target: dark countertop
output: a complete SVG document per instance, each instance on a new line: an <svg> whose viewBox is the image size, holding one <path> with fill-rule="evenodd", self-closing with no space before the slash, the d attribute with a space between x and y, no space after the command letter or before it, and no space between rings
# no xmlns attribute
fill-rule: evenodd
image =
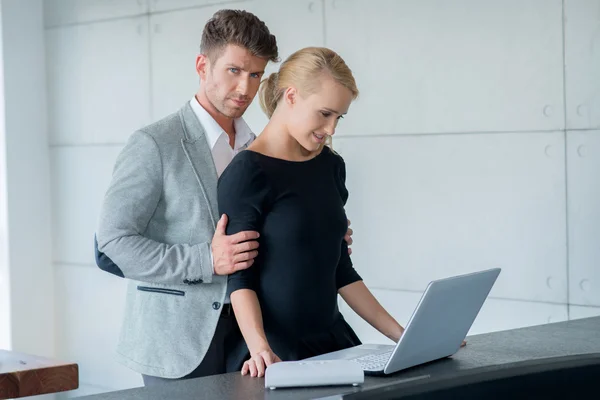
<svg viewBox="0 0 600 400"><path fill-rule="evenodd" d="M264 388L264 378L253 378L234 373L169 383L162 386L136 388L82 397L87 400L102 400L205 399L263 399L276 400L299 399L311 399L358 391L399 382L409 378L430 379L436 377L451 377L465 374L469 371L475 373L482 370L510 368L511 364L538 359L592 353L600 353L600 316L512 330L496 332L467 337L467 347L461 349L452 357L402 371L386 377L375 377L365 376L364 386L357 388L347 387L292 389L277 389L273 391Z"/></svg>

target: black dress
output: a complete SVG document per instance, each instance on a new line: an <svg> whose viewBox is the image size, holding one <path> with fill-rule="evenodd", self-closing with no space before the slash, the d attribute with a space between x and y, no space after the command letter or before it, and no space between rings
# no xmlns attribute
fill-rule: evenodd
<svg viewBox="0 0 600 400"><path fill-rule="evenodd" d="M256 291L262 313L264 327L268 342L274 352L284 361L298 360L362 344L340 313L337 304L338 289L362 279L353 268L344 237L348 227L344 206L349 195L345 185L345 164L341 157L325 147L319 155L307 161L295 162L271 157L249 150L239 153L220 177L218 189L219 214L228 214L227 235L253 229L260 233L258 255L251 268L231 274L228 279L228 294L244 288ZM229 371L239 371L250 354L241 334L236 345L226 350Z"/></svg>

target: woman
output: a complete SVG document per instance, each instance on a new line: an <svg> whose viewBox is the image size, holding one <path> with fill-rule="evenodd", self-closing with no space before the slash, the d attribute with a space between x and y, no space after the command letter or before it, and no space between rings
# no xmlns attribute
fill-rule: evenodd
<svg viewBox="0 0 600 400"><path fill-rule="evenodd" d="M291 55L281 66L279 73L272 74L260 90L261 107L271 119L264 130L247 150L238 154L221 176L218 190L220 213L229 216L228 235L245 230L257 230L260 234L260 247L254 264L246 270L237 272L228 278L228 290L242 336L235 347L228 350L228 368L260 377L268 365L281 360L297 360L358 345L360 341L337 309L338 292L355 312L390 339L398 341L404 329L383 308L366 287L353 267L344 237L348 226L344 208L348 195L345 185L345 165L343 159L327 146L340 120L358 94L352 73L340 56L327 48L305 48Z"/></svg>

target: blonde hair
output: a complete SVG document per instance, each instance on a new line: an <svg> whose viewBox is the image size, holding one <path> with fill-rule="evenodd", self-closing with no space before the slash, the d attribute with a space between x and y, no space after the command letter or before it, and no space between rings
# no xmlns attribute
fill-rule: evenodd
<svg viewBox="0 0 600 400"><path fill-rule="evenodd" d="M326 72L337 82L351 91L354 100L359 94L355 80L350 69L345 62L337 53L330 49L322 47L308 47L297 51L291 55L281 64L279 72L273 73L261 83L259 91L259 99L261 107L270 119L274 112L280 99L287 88L291 86L297 87L301 93L310 94L316 93L320 88L320 75Z"/></svg>

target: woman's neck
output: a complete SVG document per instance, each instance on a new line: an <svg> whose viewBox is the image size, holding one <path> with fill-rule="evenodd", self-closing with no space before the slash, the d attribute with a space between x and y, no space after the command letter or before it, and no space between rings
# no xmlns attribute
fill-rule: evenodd
<svg viewBox="0 0 600 400"><path fill-rule="evenodd" d="M298 142L290 133L288 128L283 124L278 122L272 118L253 144L248 148L250 149L272 157L278 158L290 161L306 161L318 155L321 151L311 152L302 147Z"/></svg>

